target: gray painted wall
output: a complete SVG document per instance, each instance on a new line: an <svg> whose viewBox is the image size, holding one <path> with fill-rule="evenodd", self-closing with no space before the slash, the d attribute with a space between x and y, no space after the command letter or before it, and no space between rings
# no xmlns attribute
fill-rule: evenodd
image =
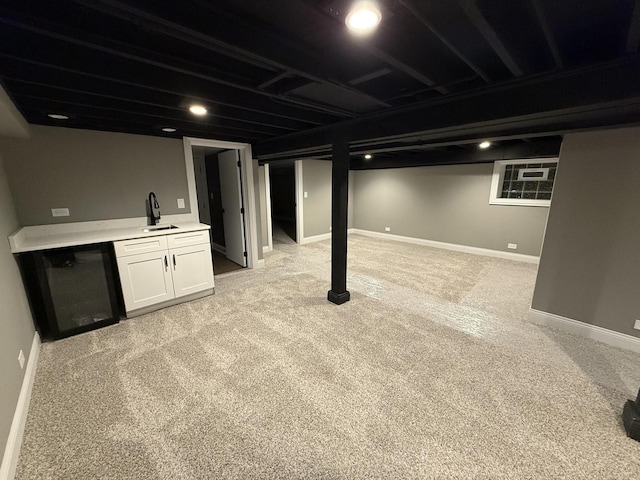
<svg viewBox="0 0 640 480"><path fill-rule="evenodd" d="M561 151L559 168L532 305L536 309L635 336L640 338L640 332L633 329L634 320L640 318L640 187L640 127L606 131L565 135Z"/></svg>
<svg viewBox="0 0 640 480"><path fill-rule="evenodd" d="M354 228L384 233L386 227L391 227L391 234L456 244L537 256L540 252L548 210L544 207L530 207L490 205L489 200L493 164L483 164L422 167L361 171L354 171ZM507 249L507 243L516 243L519 247L516 251Z"/></svg>
<svg viewBox="0 0 640 480"><path fill-rule="evenodd" d="M146 216L145 200L151 190L157 194L163 215L190 213L183 145L181 140L137 135L41 126L32 126L30 139L0 139L0 149L5 159L5 166L20 225L33 225L137 217ZM50 208L68 207L72 216L52 218ZM185 198L186 209L177 209L177 198Z"/></svg>
<svg viewBox="0 0 640 480"><path fill-rule="evenodd" d="M302 160L303 192L307 192L307 198L303 198L303 237L309 237L329 233L331 224L331 175L332 163L329 161L313 160Z"/></svg>
<svg viewBox="0 0 640 480"><path fill-rule="evenodd" d="M330 232L331 221L332 165L331 161L317 160L303 160L303 191L307 191L308 197L303 199L304 205L303 217L304 221L304 228L303 233L304 237L326 234ZM348 229L353 227L353 203L354 185L353 180L354 172L350 172L349 177L348 222Z"/></svg>
<svg viewBox="0 0 640 480"><path fill-rule="evenodd" d="M0 456L4 453L5 448L23 380L25 370L21 370L17 360L21 348L28 359L35 331L28 303L18 268L10 249L6 237L15 231L19 226L3 165L2 158L0 158L0 306L0 371Z"/></svg>

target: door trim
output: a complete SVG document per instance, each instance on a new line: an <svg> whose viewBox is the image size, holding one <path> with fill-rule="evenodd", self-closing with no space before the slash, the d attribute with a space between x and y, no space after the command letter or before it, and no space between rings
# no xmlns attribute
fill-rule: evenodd
<svg viewBox="0 0 640 480"><path fill-rule="evenodd" d="M258 254L257 221L254 176L254 162L252 155L251 145L247 143L230 142L190 137L183 137L184 154L191 211L190 215L192 221L199 222L199 208L198 208L192 147L197 146L231 149L238 150L241 164L241 170L243 181L242 193L245 212L244 220L245 224L245 236L247 244L247 268L257 268L261 267Z"/></svg>
<svg viewBox="0 0 640 480"><path fill-rule="evenodd" d="M296 243L300 245L304 237L304 218L303 211L304 213L303 202L304 202L303 193L304 188L303 181L303 160L296 160L294 164L295 192L296 229Z"/></svg>

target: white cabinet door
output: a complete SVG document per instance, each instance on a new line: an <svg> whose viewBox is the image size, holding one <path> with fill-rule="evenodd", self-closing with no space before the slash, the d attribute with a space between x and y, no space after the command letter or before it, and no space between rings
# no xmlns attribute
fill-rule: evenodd
<svg viewBox="0 0 640 480"><path fill-rule="evenodd" d="M161 251L121 257L117 259L125 305L127 312L175 298L168 250Z"/></svg>
<svg viewBox="0 0 640 480"><path fill-rule="evenodd" d="M210 243L170 249L170 261L173 272L173 281L175 297L179 297L209 289L214 287L214 282Z"/></svg>

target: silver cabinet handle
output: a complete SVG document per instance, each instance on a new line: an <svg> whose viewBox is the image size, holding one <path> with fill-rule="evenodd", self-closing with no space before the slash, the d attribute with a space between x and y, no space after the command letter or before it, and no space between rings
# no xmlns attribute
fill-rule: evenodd
<svg viewBox="0 0 640 480"><path fill-rule="evenodd" d="M173 263L174 269L175 271L176 263L176 258L174 253L173 258Z"/></svg>
<svg viewBox="0 0 640 480"><path fill-rule="evenodd" d="M164 258L165 267L165 271L168 271L168 262L166 254Z"/></svg>

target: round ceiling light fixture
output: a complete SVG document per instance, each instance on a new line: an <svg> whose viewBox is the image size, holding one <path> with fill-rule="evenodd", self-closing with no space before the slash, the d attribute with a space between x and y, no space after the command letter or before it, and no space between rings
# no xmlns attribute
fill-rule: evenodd
<svg viewBox="0 0 640 480"><path fill-rule="evenodd" d="M483 141L477 146L481 149L486 149L490 147L491 146L491 142L487 141Z"/></svg>
<svg viewBox="0 0 640 480"><path fill-rule="evenodd" d="M380 11L375 2L369 1L357 1L354 5L346 17L345 23L352 32L358 35L365 35L371 33L377 27L381 20L382 16Z"/></svg>
<svg viewBox="0 0 640 480"><path fill-rule="evenodd" d="M365 160L369 160L372 159L372 155L370 154L365 154L364 157Z"/></svg>
<svg viewBox="0 0 640 480"><path fill-rule="evenodd" d="M208 113L207 109L203 106L202 105L194 104L189 107L189 111L195 115L199 116L203 116L207 114Z"/></svg>
<svg viewBox="0 0 640 480"><path fill-rule="evenodd" d="M166 127L161 129L163 130L162 131L167 133L171 133L176 132L176 128Z"/></svg>
<svg viewBox="0 0 640 480"><path fill-rule="evenodd" d="M61 114L49 113L47 116L50 118L58 120L68 120L69 118L69 116Z"/></svg>

